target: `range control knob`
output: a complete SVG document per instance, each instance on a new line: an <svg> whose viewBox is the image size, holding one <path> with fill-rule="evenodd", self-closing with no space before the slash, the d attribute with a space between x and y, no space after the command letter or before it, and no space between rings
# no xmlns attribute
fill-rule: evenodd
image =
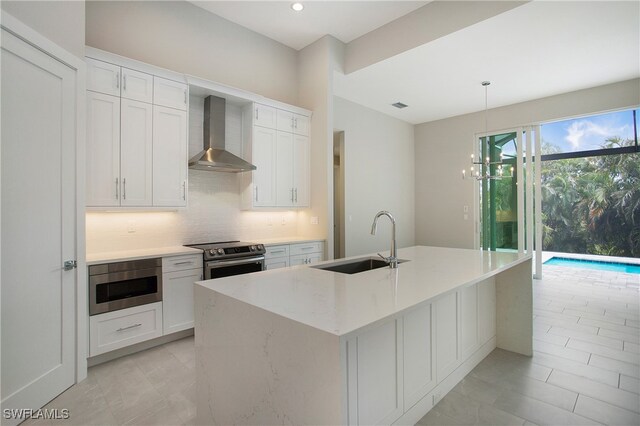
<svg viewBox="0 0 640 426"><path fill-rule="evenodd" d="M264 247L263 244L258 244L258 250L262 251L263 249L264 251Z"/></svg>
<svg viewBox="0 0 640 426"><path fill-rule="evenodd" d="M208 249L209 254L212 256L216 255L216 251L214 249L210 249L209 251Z"/></svg>
<svg viewBox="0 0 640 426"><path fill-rule="evenodd" d="M251 251L255 251L256 250L256 246L255 245L251 245L250 248Z"/></svg>
<svg viewBox="0 0 640 426"><path fill-rule="evenodd" d="M224 249L220 248L218 249L217 250L218 254L222 255L225 254Z"/></svg>

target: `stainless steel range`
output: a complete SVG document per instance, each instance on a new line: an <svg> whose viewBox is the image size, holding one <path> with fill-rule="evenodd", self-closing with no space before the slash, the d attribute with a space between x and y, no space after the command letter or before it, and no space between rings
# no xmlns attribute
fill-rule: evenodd
<svg viewBox="0 0 640 426"><path fill-rule="evenodd" d="M203 253L204 275L205 279L219 278L264 270L265 248L263 244L242 242L238 241L220 242L188 245L188 247L203 249Z"/></svg>

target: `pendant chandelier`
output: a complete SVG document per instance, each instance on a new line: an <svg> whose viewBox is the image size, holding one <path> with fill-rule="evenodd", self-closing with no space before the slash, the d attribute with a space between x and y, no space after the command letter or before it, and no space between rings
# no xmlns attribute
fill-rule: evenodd
<svg viewBox="0 0 640 426"><path fill-rule="evenodd" d="M484 160L480 157L477 162L474 154L471 154L471 166L469 170L469 178L473 178L479 181L484 180L498 180L504 178L512 178L514 168L510 166L509 174L505 174L505 170L503 160L503 155L501 152L500 157L500 161L491 161L491 159L488 155ZM488 122L487 118L488 114L488 86L492 83L489 81L484 81L480 84L485 88L485 138L488 138ZM462 179L467 179L467 170L462 170ZM490 173L491 166L496 166L494 175ZM476 170L476 165L479 168Z"/></svg>

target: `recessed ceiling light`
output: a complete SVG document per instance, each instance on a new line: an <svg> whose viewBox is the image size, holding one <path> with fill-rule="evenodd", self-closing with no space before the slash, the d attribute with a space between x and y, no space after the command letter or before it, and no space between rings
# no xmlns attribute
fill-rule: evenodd
<svg viewBox="0 0 640 426"><path fill-rule="evenodd" d="M299 2L296 2L292 4L291 7L294 11L299 12L303 10L304 9L304 5L303 4Z"/></svg>
<svg viewBox="0 0 640 426"><path fill-rule="evenodd" d="M392 104L391 105L399 109L406 108L408 105L401 102L397 102Z"/></svg>

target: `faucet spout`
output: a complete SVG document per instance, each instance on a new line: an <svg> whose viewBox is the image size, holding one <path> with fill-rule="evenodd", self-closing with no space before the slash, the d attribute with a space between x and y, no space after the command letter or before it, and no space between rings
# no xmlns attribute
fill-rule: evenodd
<svg viewBox="0 0 640 426"><path fill-rule="evenodd" d="M382 216L387 216L390 220L392 224L392 232L390 254L389 258L379 255L389 264L390 268L397 268L398 266L397 250L396 237L396 223L395 219L391 213L387 211L380 211L375 215L374 220L372 224L371 230L371 234L375 236L377 228L377 223L378 219Z"/></svg>

